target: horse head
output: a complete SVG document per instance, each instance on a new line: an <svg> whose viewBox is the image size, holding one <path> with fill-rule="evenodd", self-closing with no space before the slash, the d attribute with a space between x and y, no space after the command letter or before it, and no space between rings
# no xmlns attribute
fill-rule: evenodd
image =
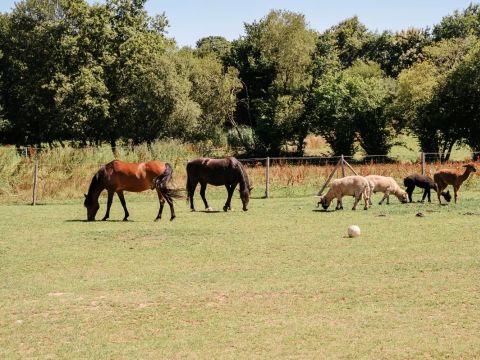
<svg viewBox="0 0 480 360"><path fill-rule="evenodd" d="M94 221L95 219L96 214L98 211L100 206L99 205L98 199L94 199L90 196L86 194L84 194L85 198L84 203L84 205L87 209L87 220L90 221Z"/></svg>
<svg viewBox="0 0 480 360"><path fill-rule="evenodd" d="M248 211L248 206L250 197L251 187L246 187L242 190L240 190L240 196L243 206L243 211Z"/></svg>

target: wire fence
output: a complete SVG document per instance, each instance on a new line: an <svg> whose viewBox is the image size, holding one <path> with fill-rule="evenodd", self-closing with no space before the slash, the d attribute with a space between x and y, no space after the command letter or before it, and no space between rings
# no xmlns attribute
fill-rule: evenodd
<svg viewBox="0 0 480 360"><path fill-rule="evenodd" d="M281 184L288 186L299 184L308 177L315 179L312 186L318 186L322 180L328 177L335 168L340 159L346 159L361 175L374 174L402 177L414 172L431 175L441 166L457 167L469 160L459 161L445 161L440 153L419 153L417 161L405 160L384 155L345 156L266 157L238 158L252 172L255 179L257 189L260 188L265 198L270 197L270 187ZM52 175L56 170L58 178L63 168L72 178L82 177L82 187L86 179L90 180L93 172L108 161L97 159L87 164L83 164L83 170L90 173L72 175L74 169L65 169L65 163L53 161L38 154L32 156L32 148L16 149L25 159L31 167L31 191L32 205L37 203L39 188L43 184L43 191L47 192L45 183L50 182L49 189L56 186L62 186L61 180L52 181ZM186 153L185 156L176 156L174 168L181 170L191 158ZM345 176L345 170L343 166L338 168L337 177ZM119 151L136 151L128 146L117 147ZM470 159L480 159L480 152L472 152ZM95 147L91 147L87 151L95 151ZM70 166L75 168L75 163ZM80 151L86 151L83 147Z"/></svg>
<svg viewBox="0 0 480 360"><path fill-rule="evenodd" d="M181 152L178 147L173 149L149 147L148 145L133 146L124 145L113 148L109 147L53 148L24 147L10 148L9 152L20 156L22 164L20 169L6 169L5 162L0 164L0 199L6 196L10 175L23 171L23 184L15 184L15 189L21 189L24 193L30 191L32 204L36 204L38 196L42 197L72 183L79 189L85 187L85 184L99 167L111 161L112 157L133 162L154 159L166 160L172 164L179 179L184 180L186 162L199 155L198 149ZM248 169L255 182L255 188L269 198L271 187L301 185L307 182L313 187L318 186L322 180L328 177L340 158L347 160L361 175L374 174L394 176L398 179L413 172L431 175L442 166L459 168L465 161L480 160L480 152L465 152L463 161L447 161L441 153L425 152L403 157L382 155L308 156L238 158ZM204 154L210 157L220 157L233 153L232 149L216 149L210 146ZM339 167L337 178L346 175ZM15 190L8 192L15 197Z"/></svg>

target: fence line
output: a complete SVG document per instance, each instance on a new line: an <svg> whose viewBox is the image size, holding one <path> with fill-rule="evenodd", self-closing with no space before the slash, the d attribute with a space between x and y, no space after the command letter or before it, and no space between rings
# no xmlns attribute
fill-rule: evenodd
<svg viewBox="0 0 480 360"><path fill-rule="evenodd" d="M286 163L294 161L309 163L313 165L323 166L333 164L340 159L350 159L359 162L364 162L370 158L374 159L383 158L387 159L390 161L401 162L401 159L395 159L386 155L366 155L359 159L355 159L354 156L349 155L347 156L341 155L339 156L318 156L296 157L269 157L247 158L239 158L238 160L243 163L257 162L265 166L265 194L264 198L268 198L270 195L270 168L273 162L282 163L282 162ZM35 205L37 201L38 176L39 168L44 167L55 166L59 163L53 163L43 162L37 158L32 161L34 169L33 170L32 205ZM441 158L441 153L434 153L420 152L418 161L411 164L420 163L420 170L422 174L426 174L427 155L437 155L436 162L445 163L446 161ZM480 152L471 152L471 158L480 158ZM105 165L102 163L93 163L88 166L100 166ZM448 163L457 163L463 161L453 161L449 160ZM342 176L345 176L345 169L342 167ZM186 164L187 160L188 159L184 159Z"/></svg>

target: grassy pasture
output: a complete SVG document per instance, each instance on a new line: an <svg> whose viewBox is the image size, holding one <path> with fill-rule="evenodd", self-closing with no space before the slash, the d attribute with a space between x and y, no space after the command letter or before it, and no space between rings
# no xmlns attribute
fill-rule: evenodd
<svg viewBox="0 0 480 360"><path fill-rule="evenodd" d="M114 199L110 221L89 223L83 221L86 215L80 201L62 201L34 207L23 205L0 205L0 358L141 358L145 359L172 358L474 358L480 357L480 292L479 191L465 188L457 205L413 204L400 205L394 197L388 207L375 205L369 210L351 211L352 199L345 199L346 211L316 212L314 198L305 195L287 196L280 190L270 199L252 199L249 212L242 212L237 192L234 201L235 212L191 213L183 201L176 203L177 219L168 223L168 207L162 222L153 222L158 207L154 195L126 194L132 222L120 222L123 214L118 198ZM220 209L225 199L224 191L209 188L206 193L214 208ZM347 225L359 224L363 233L359 239L346 238ZM97 218L104 216L104 200ZM202 209L201 200L196 197L197 208ZM421 211L425 217L414 216Z"/></svg>

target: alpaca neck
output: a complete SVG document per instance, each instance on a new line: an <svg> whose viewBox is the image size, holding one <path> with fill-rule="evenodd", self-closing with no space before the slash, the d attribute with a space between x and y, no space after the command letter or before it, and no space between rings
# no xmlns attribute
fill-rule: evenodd
<svg viewBox="0 0 480 360"><path fill-rule="evenodd" d="M458 177L458 182L461 184L469 177L470 173L469 169L466 169L464 173Z"/></svg>

